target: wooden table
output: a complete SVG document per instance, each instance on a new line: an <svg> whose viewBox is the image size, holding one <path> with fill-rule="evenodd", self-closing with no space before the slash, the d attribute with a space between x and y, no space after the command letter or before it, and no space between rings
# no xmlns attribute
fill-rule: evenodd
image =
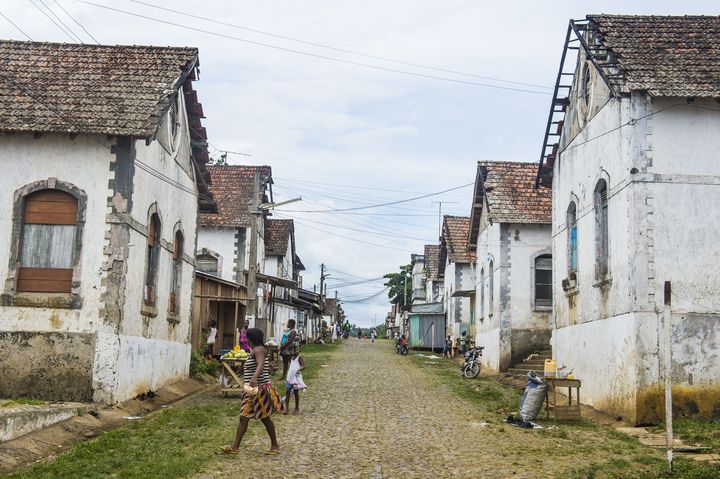
<svg viewBox="0 0 720 479"><path fill-rule="evenodd" d="M226 358L221 358L221 363L223 367L222 372L223 376L228 375L228 382L221 390L226 397L228 392L243 392L244 381L243 378L245 360Z"/></svg>
<svg viewBox="0 0 720 479"><path fill-rule="evenodd" d="M546 408L547 418L550 419L550 411L552 410L554 420L578 420L581 418L580 399L580 393L581 381L576 379L552 378L546 377L542 379L548 384L548 391L546 397ZM568 388L568 404L558 404L557 399L558 388ZM573 389L575 392L575 401L573 404ZM552 401L550 400L552 393Z"/></svg>

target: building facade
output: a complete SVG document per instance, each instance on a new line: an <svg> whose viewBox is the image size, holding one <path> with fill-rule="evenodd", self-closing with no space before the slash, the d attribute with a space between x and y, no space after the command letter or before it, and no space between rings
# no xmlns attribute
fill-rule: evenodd
<svg viewBox="0 0 720 479"><path fill-rule="evenodd" d="M5 207L0 209L0 245L0 275L4 287L0 303L0 396L25 396L51 400L95 401L114 404L188 376L195 237L198 210L213 211L212 198L205 189L206 135L200 123L203 111L192 86L198 64L198 51L191 48L124 47L2 41L0 48L6 75L0 82L0 95L8 106L0 111L0 152L5 170L2 179ZM51 76L44 74L47 64L55 65Z"/></svg>
<svg viewBox="0 0 720 479"><path fill-rule="evenodd" d="M635 423L655 422L662 417L662 346L665 341L661 328L665 299L671 302L672 383L684 399L674 405L684 414L712 417L720 406L720 298L715 292L720 284L720 273L712 267L720 256L720 212L713 206L720 197L720 164L716 158L720 147L720 117L715 99L720 96L717 41L720 31L720 17L596 16L570 23L567 40L580 47L576 63L565 69L574 81L553 100L554 127L549 124L538 181L553 187L553 253L555 325L552 342L556 359L583 378L583 401ZM671 294L665 297L665 282L669 282ZM651 42L641 32L653 32ZM555 140L548 140L556 130Z"/></svg>
<svg viewBox="0 0 720 479"><path fill-rule="evenodd" d="M551 189L535 186L537 163L501 162L483 161L478 164L468 242L470 248L476 252L476 321L477 325L476 344L485 347L482 359L485 367L503 372L532 353L549 348L552 326Z"/></svg>
<svg viewBox="0 0 720 479"><path fill-rule="evenodd" d="M474 318L475 274L475 251L468 251L468 236L470 217L444 216L439 258L439 277L443 277L443 299L446 324L446 334L455 338L460 338L463 332L473 337L475 324Z"/></svg>

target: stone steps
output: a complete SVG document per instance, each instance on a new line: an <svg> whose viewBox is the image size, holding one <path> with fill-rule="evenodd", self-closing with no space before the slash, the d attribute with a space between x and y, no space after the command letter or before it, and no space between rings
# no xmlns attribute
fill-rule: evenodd
<svg viewBox="0 0 720 479"><path fill-rule="evenodd" d="M523 377L532 371L540 375L542 375L544 371L544 364L546 359L552 359L552 350L542 350L528 356L528 358L508 369L508 374L517 377Z"/></svg>

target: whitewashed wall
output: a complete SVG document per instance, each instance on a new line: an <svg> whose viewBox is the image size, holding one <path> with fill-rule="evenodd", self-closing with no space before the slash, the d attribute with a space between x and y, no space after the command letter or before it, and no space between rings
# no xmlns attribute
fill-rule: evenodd
<svg viewBox="0 0 720 479"><path fill-rule="evenodd" d="M196 253L199 254L204 247L220 256L219 261L220 277L227 281L235 282L235 266L236 228L228 228L198 227L197 249Z"/></svg>

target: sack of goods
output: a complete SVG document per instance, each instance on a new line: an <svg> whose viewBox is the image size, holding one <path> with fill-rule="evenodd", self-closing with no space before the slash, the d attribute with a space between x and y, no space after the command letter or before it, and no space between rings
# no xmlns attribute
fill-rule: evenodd
<svg viewBox="0 0 720 479"><path fill-rule="evenodd" d="M547 386L543 379L538 376L533 372L529 372L527 376L528 382L520 402L520 415L522 420L527 422L536 419L540 412L547 393Z"/></svg>

